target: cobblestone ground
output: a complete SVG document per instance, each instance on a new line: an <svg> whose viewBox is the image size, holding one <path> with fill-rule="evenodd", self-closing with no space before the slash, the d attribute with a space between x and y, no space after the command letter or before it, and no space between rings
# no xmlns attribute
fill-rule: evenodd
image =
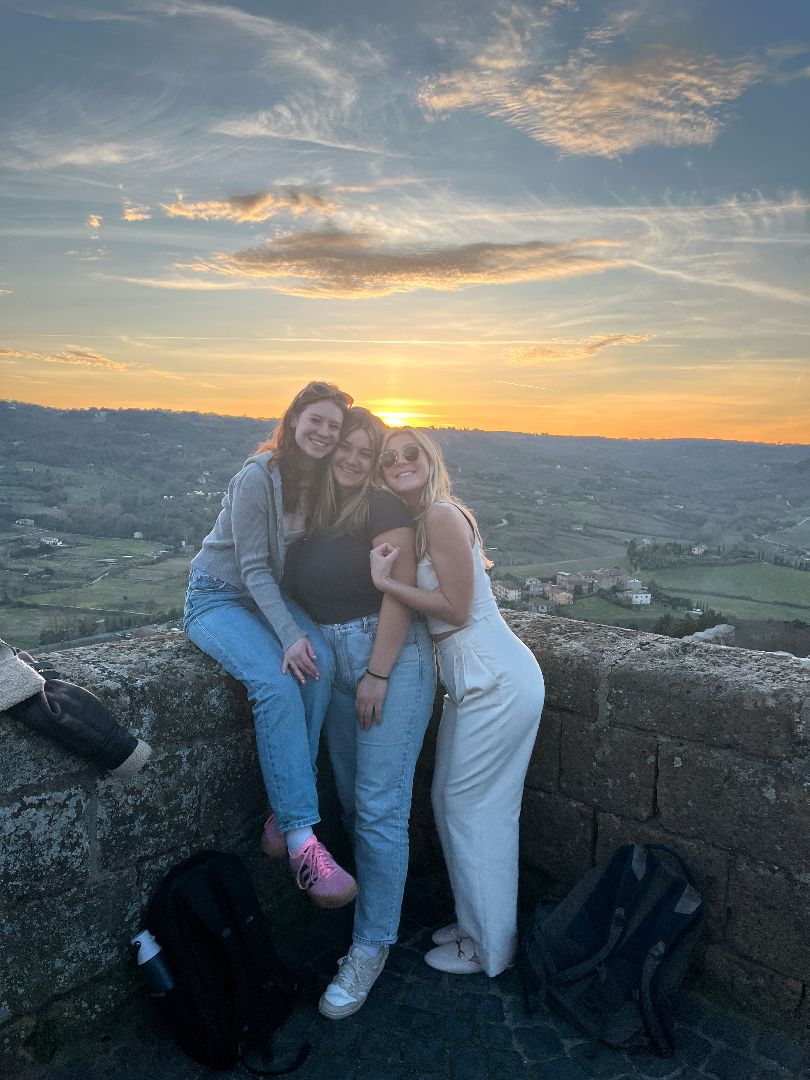
<svg viewBox="0 0 810 1080"><path fill-rule="evenodd" d="M434 907L415 886L410 888L398 947L392 948L387 967L362 1010L349 1020L331 1021L318 1016L317 993L327 983L349 938L351 911L312 914L302 906L299 925L284 932L285 943L299 955L308 950L318 985L308 1002L300 1006L277 1037L273 1067L292 1060L303 1039L313 1046L306 1062L294 1075L299 1080L599 1080L679 1078L685 1080L785 1080L810 1076L810 1051L783 1036L720 1008L693 993L683 992L677 1006L676 1055L668 1060L592 1048L575 1027L551 1011L528 1017L514 970L492 980L483 976L453 977L431 970L421 960L436 922ZM244 1070L216 1074L188 1059L162 1030L158 1018L141 1003L134 1002L92 1037L59 1048L48 1062L30 1063L15 1074L15 1080L201 1080L208 1077L246 1078Z"/></svg>

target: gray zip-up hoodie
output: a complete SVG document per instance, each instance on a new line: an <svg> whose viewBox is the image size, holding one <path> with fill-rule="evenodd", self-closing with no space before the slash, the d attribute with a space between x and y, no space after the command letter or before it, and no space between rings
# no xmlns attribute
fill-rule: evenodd
<svg viewBox="0 0 810 1080"><path fill-rule="evenodd" d="M305 634L292 617L279 589L286 554L280 469L267 467L273 451L267 451L248 459L240 472L232 478L222 502L222 509L213 528L203 541L202 547L191 563L191 568L200 570L244 592L253 600L269 622L285 650Z"/></svg>

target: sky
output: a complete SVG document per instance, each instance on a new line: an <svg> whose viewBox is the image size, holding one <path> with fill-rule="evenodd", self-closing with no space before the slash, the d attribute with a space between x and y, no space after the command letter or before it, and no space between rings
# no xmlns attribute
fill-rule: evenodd
<svg viewBox="0 0 810 1080"><path fill-rule="evenodd" d="M0 0L0 397L66 408L136 407L273 417L309 378L330 378L392 423L637 438L690 437L810 443L810 139L810 7L805 0L541 0L529 4L471 0L308 0L239 0Z"/></svg>

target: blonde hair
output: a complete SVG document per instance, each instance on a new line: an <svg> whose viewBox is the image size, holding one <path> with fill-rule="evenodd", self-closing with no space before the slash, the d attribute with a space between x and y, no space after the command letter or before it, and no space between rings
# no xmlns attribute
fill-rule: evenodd
<svg viewBox="0 0 810 1080"><path fill-rule="evenodd" d="M493 565L484 552L483 541L475 517L470 509L454 495L441 450L432 439L417 429L405 427L390 429L385 439L385 446L392 436L403 434L410 436L415 444L425 453L429 467L428 479L420 495L421 511L413 518L416 526L416 551L417 559L422 559L427 553L427 547L425 531L426 518L431 508L438 502L448 502L458 507L467 519L473 529L486 569ZM385 484L384 472L380 469Z"/></svg>
<svg viewBox="0 0 810 1080"><path fill-rule="evenodd" d="M368 521L368 498L370 491L380 486L375 476L375 465L379 456L386 431L384 422L364 407L353 407L346 412L340 438L341 442L359 429L368 435L371 443L372 465L369 474L357 491L351 494L345 504L341 506L332 470L328 467L317 497L313 512L309 531L337 535L357 534L362 532Z"/></svg>

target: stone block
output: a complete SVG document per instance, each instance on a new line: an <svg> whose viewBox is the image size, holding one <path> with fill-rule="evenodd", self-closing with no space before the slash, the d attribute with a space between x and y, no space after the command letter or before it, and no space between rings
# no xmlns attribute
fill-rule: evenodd
<svg viewBox="0 0 810 1080"><path fill-rule="evenodd" d="M40 794L23 795L15 802L0 808L0 887L17 903L33 894L60 892L87 879L89 869L90 847L86 819L89 795L82 787L76 786L61 790Z"/></svg>
<svg viewBox="0 0 810 1080"><path fill-rule="evenodd" d="M655 797L657 745L656 736L640 732L595 724L567 716L561 730L560 753L560 785L562 792L581 802L594 806L600 810L646 820L654 814Z"/></svg>
<svg viewBox="0 0 810 1080"><path fill-rule="evenodd" d="M622 725L656 731L680 739L696 740L714 747L746 751L759 757L782 759L791 756L797 746L806 745L810 735L810 695L806 669L800 663L742 649L724 648L704 644L659 639L622 657L610 671L607 705L613 721Z"/></svg>
<svg viewBox="0 0 810 1080"><path fill-rule="evenodd" d="M810 788L807 783L807 763L803 761L756 761L727 750L715 750L692 743L678 743L664 740L660 743L657 802L662 828L688 838L698 838L711 844L789 869L796 874L810 870L810 849L806 840L810 832Z"/></svg>
<svg viewBox="0 0 810 1080"><path fill-rule="evenodd" d="M82 759L68 752L46 737L32 732L22 724L4 713L0 713L0 791L8 800L20 790L58 786L69 786L83 780L88 784L93 782L98 773Z"/></svg>
<svg viewBox="0 0 810 1080"><path fill-rule="evenodd" d="M698 975L701 987L711 996L723 1003L738 1008L764 1025L771 1025L788 1029L795 1026L795 1018L803 993L801 981L780 974L737 955L719 942L707 946L702 952Z"/></svg>
<svg viewBox="0 0 810 1080"><path fill-rule="evenodd" d="M532 754L526 778L526 785L531 788L553 792L559 790L560 752L560 737L563 714L551 707L546 707L543 712L538 736Z"/></svg>
<svg viewBox="0 0 810 1080"><path fill-rule="evenodd" d="M105 644L103 650L90 646L49 654L48 659L68 679L86 686L99 696L122 724L148 741L164 746L169 742L190 743L252 725L244 689L214 661L191 644L183 634L150 637Z"/></svg>
<svg viewBox="0 0 810 1080"><path fill-rule="evenodd" d="M795 881L765 865L740 858L732 866L729 883L729 902L730 916L729 941L739 953L787 976L806 982L810 977L810 886L805 882Z"/></svg>
<svg viewBox="0 0 810 1080"><path fill-rule="evenodd" d="M109 972L126 962L130 935L138 930L137 883L134 869L93 887L65 891L56 903L52 898L37 898L15 908L13 915L0 915L0 938L4 946L0 953L0 987L10 1013L14 1017L38 1009L51 999Z"/></svg>
<svg viewBox="0 0 810 1080"><path fill-rule="evenodd" d="M206 757L201 770L201 797L199 811L199 829L204 832L211 832L222 838L241 832L263 818L267 808L267 798L258 761L253 731L234 734L210 747L211 753Z"/></svg>
<svg viewBox="0 0 810 1080"><path fill-rule="evenodd" d="M588 719L595 719L599 714L599 696L601 672L608 669L632 644L637 636L634 631L565 619L549 618L523 613L505 613L505 617L511 628L531 650L537 658L545 676L547 705L555 709L576 713Z"/></svg>
<svg viewBox="0 0 810 1080"><path fill-rule="evenodd" d="M109 776L98 783L97 833L99 856L102 867L115 869L132 863L138 859L178 848L197 835L202 778L207 757L201 747L189 747L169 752L155 753L146 769L125 782Z"/></svg>
<svg viewBox="0 0 810 1080"><path fill-rule="evenodd" d="M571 885L590 867L595 816L590 808L563 796L527 789L524 794L520 826L521 842L521 856L531 866L538 867L565 885Z"/></svg>

